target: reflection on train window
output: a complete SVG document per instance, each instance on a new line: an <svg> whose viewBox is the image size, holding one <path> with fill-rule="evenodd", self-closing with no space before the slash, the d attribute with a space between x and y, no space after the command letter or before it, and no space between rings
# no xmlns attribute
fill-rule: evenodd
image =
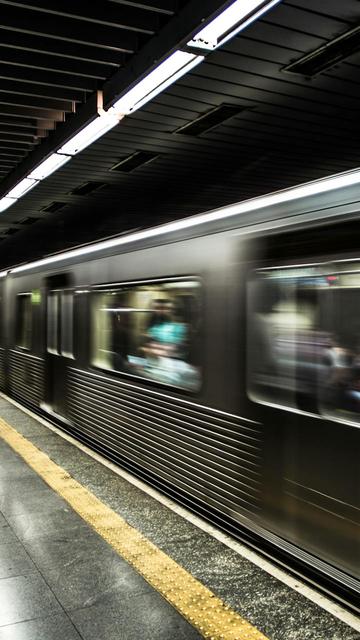
<svg viewBox="0 0 360 640"><path fill-rule="evenodd" d="M320 404L321 412L344 420L360 422L360 270L360 264L343 262L334 267L334 271L327 276L329 287L328 295L331 312L329 319L329 343L324 356L324 374L320 390Z"/></svg>
<svg viewBox="0 0 360 640"><path fill-rule="evenodd" d="M32 312L31 293L17 294L17 305L16 316L17 320L16 329L16 346L21 348L31 350L32 326Z"/></svg>
<svg viewBox="0 0 360 640"><path fill-rule="evenodd" d="M320 305L321 293L330 289L326 277L321 275L316 267L300 267L258 271L250 284L249 291L249 307L250 313L248 325L249 335L248 376L250 394L256 399L312 412L317 412L319 383L323 376L325 366L324 355L328 346L330 333L327 324L326 297Z"/></svg>
<svg viewBox="0 0 360 640"><path fill-rule="evenodd" d="M193 391L199 390L201 381L201 372L199 360L200 284L197 280L189 281L179 281L150 283L92 293L91 312L91 365L102 368L135 375L158 382Z"/></svg>

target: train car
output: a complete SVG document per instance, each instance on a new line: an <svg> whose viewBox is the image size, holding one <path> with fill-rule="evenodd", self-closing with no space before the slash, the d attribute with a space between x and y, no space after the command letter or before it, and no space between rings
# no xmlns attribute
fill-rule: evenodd
<svg viewBox="0 0 360 640"><path fill-rule="evenodd" d="M165 225L112 239L18 266L0 275L0 389L24 405L47 416L69 433L206 518L267 553L353 604L359 592L360 576L359 528L360 316L359 171L342 174Z"/></svg>

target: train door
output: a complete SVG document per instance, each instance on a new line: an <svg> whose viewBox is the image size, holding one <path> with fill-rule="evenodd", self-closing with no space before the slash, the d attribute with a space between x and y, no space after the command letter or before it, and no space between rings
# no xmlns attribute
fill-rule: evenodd
<svg viewBox="0 0 360 640"><path fill-rule="evenodd" d="M292 258L281 264L276 258L254 269L249 282L248 317L249 356L248 361L248 392L253 401L254 413L263 424L267 438L266 450L268 474L274 484L268 494L273 530L305 551L312 553L320 567L323 561L338 570L350 575L350 581L356 576L359 556L359 468L358 464L360 411L359 377L360 295L360 262L312 260L302 264Z"/></svg>
<svg viewBox="0 0 360 640"><path fill-rule="evenodd" d="M47 292L46 315L46 364L45 395L46 408L61 416L66 418L66 393L68 364L73 358L73 293L70 287L70 278L66 273L47 278L46 287Z"/></svg>

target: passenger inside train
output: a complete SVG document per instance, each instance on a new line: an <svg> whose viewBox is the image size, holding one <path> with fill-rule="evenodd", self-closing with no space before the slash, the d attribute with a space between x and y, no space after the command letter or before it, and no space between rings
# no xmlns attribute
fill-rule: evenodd
<svg viewBox="0 0 360 640"><path fill-rule="evenodd" d="M358 422L360 418L360 302L359 290L360 281L359 265L337 264L337 273L326 273L325 266L260 270L250 282L249 293L250 310L249 326L251 335L248 377L250 392L258 400Z"/></svg>
<svg viewBox="0 0 360 640"><path fill-rule="evenodd" d="M200 369L196 361L199 322L198 313L200 285L197 281L180 281L148 284L93 293L92 308L92 364L97 367L134 375L191 391L195 391L199 388L201 381Z"/></svg>

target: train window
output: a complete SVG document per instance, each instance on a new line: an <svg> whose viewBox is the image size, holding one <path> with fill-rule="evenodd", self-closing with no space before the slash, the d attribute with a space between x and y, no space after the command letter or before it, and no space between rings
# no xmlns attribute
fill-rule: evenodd
<svg viewBox="0 0 360 640"><path fill-rule="evenodd" d="M198 280L148 283L93 292L91 300L91 364L97 367L138 376L154 381L193 391L199 390L201 380L201 370L199 361L200 303L201 286Z"/></svg>
<svg viewBox="0 0 360 640"><path fill-rule="evenodd" d="M55 290L49 292L48 296L47 317L47 351L53 354L73 358L73 292L64 290Z"/></svg>
<svg viewBox="0 0 360 640"><path fill-rule="evenodd" d="M360 422L360 264L343 262L333 267L333 271L327 275L329 286L328 296L329 300L328 306L331 310L329 318L330 341L324 357L326 375L324 375L320 390L320 407L322 413L344 420Z"/></svg>
<svg viewBox="0 0 360 640"><path fill-rule="evenodd" d="M17 301L16 316L17 320L16 327L16 346L21 348L31 350L32 330L32 310L31 293L17 294Z"/></svg>
<svg viewBox="0 0 360 640"><path fill-rule="evenodd" d="M58 341L58 320L59 298L59 292L53 291L48 293L47 308L47 352L57 355L59 354Z"/></svg>
<svg viewBox="0 0 360 640"><path fill-rule="evenodd" d="M61 343L60 348L62 357L74 358L73 351L73 312L74 314L73 306L73 293L68 291L63 291L61 294Z"/></svg>
<svg viewBox="0 0 360 640"><path fill-rule="evenodd" d="M311 412L317 412L319 383L325 372L325 352L329 345L330 333L327 309L328 298L322 295L330 289L326 276L321 275L319 267L305 267L261 270L255 273L249 285L249 306L248 329L249 338L248 367L248 384L250 396L257 400L300 409Z"/></svg>

